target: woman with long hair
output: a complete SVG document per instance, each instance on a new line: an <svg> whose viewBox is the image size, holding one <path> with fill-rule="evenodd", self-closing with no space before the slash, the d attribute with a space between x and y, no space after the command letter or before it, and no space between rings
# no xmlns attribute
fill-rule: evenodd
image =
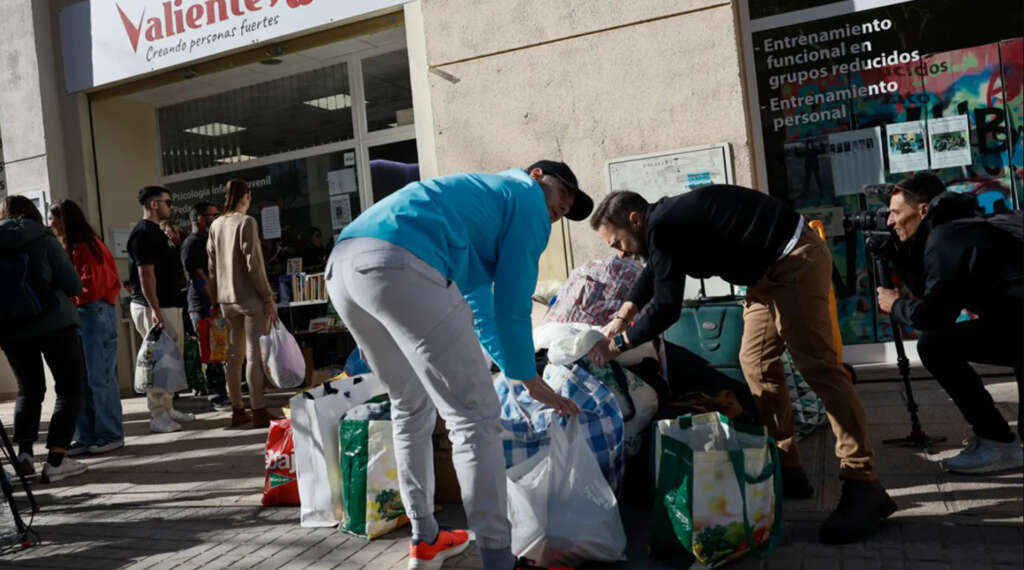
<svg viewBox="0 0 1024 570"><path fill-rule="evenodd" d="M229 322L230 329L227 368L227 387L233 410L230 427L239 427L250 424L254 427L267 427L274 416L266 410L264 400L264 372L258 339L278 317L272 290L267 278L258 225L254 218L247 215L251 202L251 193L245 181L233 178L227 183L224 213L211 226L207 247L209 259L209 274L215 302L220 304L222 313ZM241 376L243 360L245 360L252 414L247 413L241 390Z"/></svg>
<svg viewBox="0 0 1024 570"><path fill-rule="evenodd" d="M124 446L123 413L116 371L118 328L117 313L115 307L120 289L120 283L116 265L112 254L87 221L81 208L72 200L64 200L51 206L49 213L50 225L66 250L82 282L82 294L71 299L77 307L81 325L80 332L85 353L86 379L80 412L77 423L77 439L69 450L69 455L98 454L117 449Z"/></svg>
<svg viewBox="0 0 1024 570"><path fill-rule="evenodd" d="M57 239L42 223L41 214L30 200L22 196L10 196L0 200L0 347L6 356L18 384L14 423L14 441L20 446L13 466L19 474L26 476L35 473L33 445L38 437L42 403L47 388L43 364L44 358L52 373L57 397L47 433L48 456L43 466L41 479L45 484L86 472L87 464L65 457L73 437L82 394L85 371L78 313L69 299L82 294L81 280Z"/></svg>

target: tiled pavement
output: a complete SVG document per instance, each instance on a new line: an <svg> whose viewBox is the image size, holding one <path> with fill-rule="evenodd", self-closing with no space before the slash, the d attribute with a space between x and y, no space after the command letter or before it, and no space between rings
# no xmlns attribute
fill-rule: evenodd
<svg viewBox="0 0 1024 570"><path fill-rule="evenodd" d="M42 509L33 522L43 541L30 549L0 551L0 567L84 568L405 568L408 532L406 528L371 542L348 536L335 529L302 529L297 522L297 508L260 508L265 432L224 429L229 413L204 412L181 433L149 435L144 398L125 399L125 420L129 437L125 448L108 455L85 459L91 468L87 474L55 484L34 487ZM906 568L911 569L973 568L1019 569L1024 566L1022 473L975 478L945 474L934 462L951 454L966 430L957 411L933 381L920 379L913 383L925 428L934 435L945 435L950 441L927 452L880 445L880 440L907 434L908 424L898 382L868 382L895 376L891 368L861 373L860 390L867 409L883 480L901 508L881 533L865 543L831 548L816 543L816 526L838 497L837 463L830 453L835 439L824 429L801 443L806 468L819 491L812 500L786 503L786 528L782 543L770 560L743 559L731 568L830 569ZM645 546L649 530L649 508L645 504L625 501L621 510L630 539L628 562L601 567L630 568L667 568L647 560ZM1017 391L1011 377L990 376L986 380L1006 417L1016 417ZM443 525L465 522L460 507L447 506L439 516ZM478 558L472 550L447 565L456 568L479 568ZM8 427L12 425L13 403L0 404L0 417ZM185 398L180 407L199 411L204 403L199 398ZM286 394L272 395L270 405L284 404Z"/></svg>

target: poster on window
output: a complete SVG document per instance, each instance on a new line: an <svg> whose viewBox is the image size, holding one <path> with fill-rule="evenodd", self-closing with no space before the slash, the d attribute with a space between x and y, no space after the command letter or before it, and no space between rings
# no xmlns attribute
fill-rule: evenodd
<svg viewBox="0 0 1024 570"><path fill-rule="evenodd" d="M352 221L351 194L342 194L340 195L331 196L330 200L332 220L332 228L336 230L343 228Z"/></svg>
<svg viewBox="0 0 1024 570"><path fill-rule="evenodd" d="M962 166L968 166L972 164L969 130L969 121L966 114L930 120L928 124L928 138L932 169Z"/></svg>
<svg viewBox="0 0 1024 570"><path fill-rule="evenodd" d="M277 206L262 207L261 214L261 224L264 239L281 239L282 233L280 219L280 208Z"/></svg>
<svg viewBox="0 0 1024 570"><path fill-rule="evenodd" d="M358 188L354 168L344 168L342 169L328 172L327 177L329 192L331 196L342 194L357 192Z"/></svg>
<svg viewBox="0 0 1024 570"><path fill-rule="evenodd" d="M828 136L817 136L787 142L784 147L784 153L787 177L786 193L777 192L777 196L796 202L820 202L834 197L834 189Z"/></svg>
<svg viewBox="0 0 1024 570"><path fill-rule="evenodd" d="M828 135L830 161L836 196L856 194L860 193L865 185L885 183L884 174L880 130L879 126L867 129L861 129L836 133Z"/></svg>
<svg viewBox="0 0 1024 570"><path fill-rule="evenodd" d="M890 124L886 125L886 133L889 162L889 172L894 174L914 171L927 170L929 165L926 144L925 122L921 120Z"/></svg>

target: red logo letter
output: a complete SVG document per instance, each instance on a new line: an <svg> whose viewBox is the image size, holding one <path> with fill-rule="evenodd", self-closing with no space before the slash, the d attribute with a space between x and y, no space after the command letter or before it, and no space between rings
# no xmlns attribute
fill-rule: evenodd
<svg viewBox="0 0 1024 570"><path fill-rule="evenodd" d="M139 22L137 26L133 24L120 7L119 5L115 4L119 13L134 51L137 53L137 47L141 30L141 26L144 18L145 8L140 16Z"/></svg>

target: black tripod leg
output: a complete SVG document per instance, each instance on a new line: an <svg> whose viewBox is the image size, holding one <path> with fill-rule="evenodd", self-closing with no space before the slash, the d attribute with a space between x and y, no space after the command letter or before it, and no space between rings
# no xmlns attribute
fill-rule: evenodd
<svg viewBox="0 0 1024 570"><path fill-rule="evenodd" d="M19 537L23 542L27 540L27 534L28 528L21 517L14 497L14 489L5 471L0 474L0 488L8 504Z"/></svg>
<svg viewBox="0 0 1024 570"><path fill-rule="evenodd" d="M5 471L0 473L0 488L7 501L17 531L23 547L32 546L29 536L30 530L21 517L14 496L14 488ZM15 458L13 446L1 421L0 424L0 438L2 438L3 449L13 467L15 463ZM32 495L24 476L18 473L19 477L26 492L34 512L38 512L38 508Z"/></svg>
<svg viewBox="0 0 1024 570"><path fill-rule="evenodd" d="M10 461L13 466L17 456L11 440L8 435L6 430L2 422L0 422L0 438ZM25 476L17 472L17 469L14 469L25 492L33 512L35 513L40 511L39 507L35 499L28 482Z"/></svg>
<svg viewBox="0 0 1024 570"><path fill-rule="evenodd" d="M896 438L883 440L883 444L913 447L927 447L934 443L946 441L946 437L931 437L926 434L921 426L918 414L918 406L914 398L910 377L910 367L902 337L902 328L893 315L890 314L890 323L897 355L898 368L902 381L907 404L907 408L911 419L911 432L909 436L902 438ZM883 287L892 288L892 282L885 262L876 255L872 255L876 284Z"/></svg>

